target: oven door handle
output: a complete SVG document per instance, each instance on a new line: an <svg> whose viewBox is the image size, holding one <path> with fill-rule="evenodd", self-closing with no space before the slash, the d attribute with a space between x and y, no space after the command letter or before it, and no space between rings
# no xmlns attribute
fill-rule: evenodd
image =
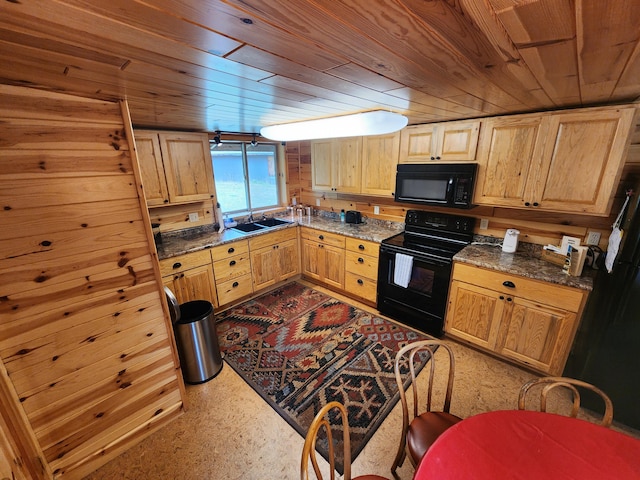
<svg viewBox="0 0 640 480"><path fill-rule="evenodd" d="M393 261L395 262L395 254L400 253L412 256L415 262L417 261L432 265L439 266L448 266L452 264L452 259L448 257L443 257L432 255L427 256L421 255L411 251L392 248L385 248L385 246L381 246L380 251L380 255L387 254L393 257Z"/></svg>

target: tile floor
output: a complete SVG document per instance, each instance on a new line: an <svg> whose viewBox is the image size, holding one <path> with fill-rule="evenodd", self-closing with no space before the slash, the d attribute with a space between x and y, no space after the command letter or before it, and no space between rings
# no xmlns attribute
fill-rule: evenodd
<svg viewBox="0 0 640 480"><path fill-rule="evenodd" d="M215 379L201 385L187 387L189 409L184 415L88 476L86 480L124 479L129 480L167 479L206 480L294 480L300 478L300 456L304 440L226 364ZM451 413L464 417L486 411L517 408L518 387L536 375L449 340L456 358L456 372ZM391 478L390 468L397 450L401 420L401 408L399 402L353 463L352 475L375 474ZM408 459L398 471L400 479L412 479L413 471ZM320 457L326 476L328 469L326 462ZM626 431L640 438L640 432ZM340 298L336 293L327 290L328 294ZM346 299L362 308L368 307Z"/></svg>

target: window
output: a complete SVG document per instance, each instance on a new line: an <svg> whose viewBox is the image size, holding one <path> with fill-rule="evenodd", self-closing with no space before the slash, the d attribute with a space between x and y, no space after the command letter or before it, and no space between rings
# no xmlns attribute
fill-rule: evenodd
<svg viewBox="0 0 640 480"><path fill-rule="evenodd" d="M217 147L211 142L211 152L216 190L222 213L245 213L250 211L278 206L279 193L278 188L278 164L276 156L277 149L276 145L263 143L251 147L250 143L238 142L221 143Z"/></svg>

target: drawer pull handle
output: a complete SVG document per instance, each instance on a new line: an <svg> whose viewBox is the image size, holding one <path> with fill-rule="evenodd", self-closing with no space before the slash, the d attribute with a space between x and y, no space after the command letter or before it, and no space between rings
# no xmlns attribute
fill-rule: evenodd
<svg viewBox="0 0 640 480"><path fill-rule="evenodd" d="M232 247L228 249L228 253L234 253L235 251L236 250Z"/></svg>
<svg viewBox="0 0 640 480"><path fill-rule="evenodd" d="M239 283L238 282L234 282L232 285L233 288L235 288L239 286Z"/></svg>
<svg viewBox="0 0 640 480"><path fill-rule="evenodd" d="M504 283L503 281L503 286L510 288L514 288L516 287L514 283L510 281L505 281Z"/></svg>
<svg viewBox="0 0 640 480"><path fill-rule="evenodd" d="M364 283L362 279L358 279L357 282L359 285L363 285Z"/></svg>
<svg viewBox="0 0 640 480"><path fill-rule="evenodd" d="M323 235L319 235L319 237L317 237L321 240L324 240L324 236Z"/></svg>
<svg viewBox="0 0 640 480"><path fill-rule="evenodd" d="M230 266L234 266L236 263L236 261L235 260L231 260L229 263Z"/></svg>
<svg viewBox="0 0 640 480"><path fill-rule="evenodd" d="M358 246L359 250L365 250L365 246L361 244Z"/></svg>
<svg viewBox="0 0 640 480"><path fill-rule="evenodd" d="M364 263L364 259L361 257L360 256L357 260L359 264L360 262L360 264Z"/></svg>
<svg viewBox="0 0 640 480"><path fill-rule="evenodd" d="M182 267L182 264L179 262L175 262L177 263L174 263L172 267L173 269L177 269Z"/></svg>

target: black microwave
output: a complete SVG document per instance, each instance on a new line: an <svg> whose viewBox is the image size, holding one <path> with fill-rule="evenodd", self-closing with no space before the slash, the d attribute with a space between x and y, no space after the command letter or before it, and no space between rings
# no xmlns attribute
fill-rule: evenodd
<svg viewBox="0 0 640 480"><path fill-rule="evenodd" d="M477 167L476 163L465 163L463 164L398 164L397 169L395 195L395 201L453 208L472 208L473 191Z"/></svg>

